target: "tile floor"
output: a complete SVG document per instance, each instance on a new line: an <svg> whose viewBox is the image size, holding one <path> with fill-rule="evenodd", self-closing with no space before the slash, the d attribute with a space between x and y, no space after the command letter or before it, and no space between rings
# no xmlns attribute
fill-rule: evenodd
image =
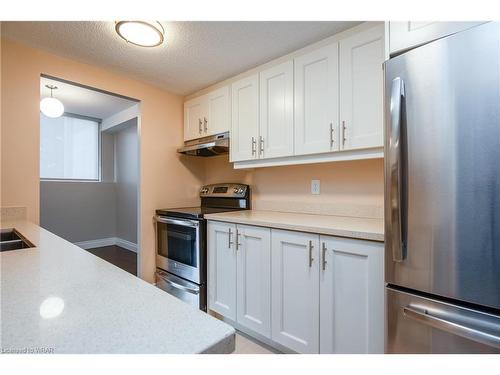
<svg viewBox="0 0 500 375"><path fill-rule="evenodd" d="M275 354L279 353L279 352L260 343L255 340L248 337L237 332L236 335L235 350L232 354Z"/></svg>

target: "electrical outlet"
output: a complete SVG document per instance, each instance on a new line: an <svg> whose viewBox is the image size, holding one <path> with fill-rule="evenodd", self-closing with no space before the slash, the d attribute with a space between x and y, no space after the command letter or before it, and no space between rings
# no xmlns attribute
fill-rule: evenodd
<svg viewBox="0 0 500 375"><path fill-rule="evenodd" d="M319 195L320 193L320 180L311 180L311 194L315 195Z"/></svg>

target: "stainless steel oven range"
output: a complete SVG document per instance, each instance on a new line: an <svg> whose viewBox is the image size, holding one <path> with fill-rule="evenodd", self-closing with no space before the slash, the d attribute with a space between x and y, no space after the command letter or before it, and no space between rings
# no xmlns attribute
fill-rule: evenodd
<svg viewBox="0 0 500 375"><path fill-rule="evenodd" d="M156 224L156 285L162 289L186 302L198 307L206 312L207 304L206 281L207 268L206 249L206 225L205 214L250 209L250 189L248 185L227 183L202 186L200 190L201 205L197 207L172 208L156 210L155 220Z"/></svg>

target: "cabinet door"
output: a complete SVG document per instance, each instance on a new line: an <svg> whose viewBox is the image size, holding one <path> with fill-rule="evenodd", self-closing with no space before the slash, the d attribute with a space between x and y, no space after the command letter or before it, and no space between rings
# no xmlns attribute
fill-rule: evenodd
<svg viewBox="0 0 500 375"><path fill-rule="evenodd" d="M258 87L259 83L258 74L255 74L232 84L231 94L232 100L231 148L231 162L255 159L258 157L257 146L259 126L259 91Z"/></svg>
<svg viewBox="0 0 500 375"><path fill-rule="evenodd" d="M300 155L327 152L338 149L339 94L338 67L338 43L334 43L294 59L295 105L295 154Z"/></svg>
<svg viewBox="0 0 500 375"><path fill-rule="evenodd" d="M384 280L383 265L384 247L383 243L325 236L321 236L320 299L320 353L384 353Z"/></svg>
<svg viewBox="0 0 500 375"><path fill-rule="evenodd" d="M341 149L349 149L379 147L383 147L383 74L384 48L384 27L382 24L355 34L340 41L340 107L341 129Z"/></svg>
<svg viewBox="0 0 500 375"><path fill-rule="evenodd" d="M272 340L300 353L319 353L319 250L319 236L312 234L279 230L272 229L271 233L272 239Z"/></svg>
<svg viewBox="0 0 500 375"><path fill-rule="evenodd" d="M208 308L226 317L235 321L236 317L236 252L234 242L236 232L236 228L235 224L209 221L207 233L208 247L207 245L208 261Z"/></svg>
<svg viewBox="0 0 500 375"><path fill-rule="evenodd" d="M204 110L203 101L204 97L199 97L186 101L184 104L184 141L199 138L204 136L203 131L203 114Z"/></svg>
<svg viewBox="0 0 500 375"><path fill-rule="evenodd" d="M242 225L236 227L238 244L237 249L237 319L238 323L266 337L270 338L271 334L271 269L271 240L270 229L266 228Z"/></svg>
<svg viewBox="0 0 500 375"><path fill-rule="evenodd" d="M260 158L269 158L293 155L294 144L293 143L294 133L293 120L293 61L289 61L260 72L260 129L259 148Z"/></svg>
<svg viewBox="0 0 500 375"><path fill-rule="evenodd" d="M389 22L390 54L392 54L406 50L432 41L470 28L480 24L483 22L410 22Z"/></svg>
<svg viewBox="0 0 500 375"><path fill-rule="evenodd" d="M207 114L205 119L206 123L204 130L206 135L213 135L229 131L230 125L230 93L229 86L225 86L206 94L207 108Z"/></svg>

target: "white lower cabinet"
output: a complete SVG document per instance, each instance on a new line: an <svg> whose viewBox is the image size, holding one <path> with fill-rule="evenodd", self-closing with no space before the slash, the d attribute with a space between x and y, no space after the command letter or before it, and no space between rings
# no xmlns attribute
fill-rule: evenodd
<svg viewBox="0 0 500 375"><path fill-rule="evenodd" d="M270 229L266 228L208 221L208 308L269 339L271 335L271 274Z"/></svg>
<svg viewBox="0 0 500 375"><path fill-rule="evenodd" d="M238 243L237 258L237 322L242 325L266 337L271 338L271 237L269 228L258 227L242 225L237 225L237 232Z"/></svg>
<svg viewBox="0 0 500 375"><path fill-rule="evenodd" d="M319 236L313 234L272 229L272 340L299 353L319 353L319 275L318 258Z"/></svg>
<svg viewBox="0 0 500 375"><path fill-rule="evenodd" d="M236 320L236 252L234 248L234 239L236 231L236 224L217 222L208 222L208 233L207 237L208 243L208 308L232 320Z"/></svg>
<svg viewBox="0 0 500 375"><path fill-rule="evenodd" d="M320 287L320 353L384 353L384 279L383 274L384 244L375 242L326 236L321 236Z"/></svg>
<svg viewBox="0 0 500 375"><path fill-rule="evenodd" d="M208 294L209 308L261 337L269 338L268 343L300 353L384 353L384 280L383 267L384 243L276 229L218 222L208 220Z"/></svg>

